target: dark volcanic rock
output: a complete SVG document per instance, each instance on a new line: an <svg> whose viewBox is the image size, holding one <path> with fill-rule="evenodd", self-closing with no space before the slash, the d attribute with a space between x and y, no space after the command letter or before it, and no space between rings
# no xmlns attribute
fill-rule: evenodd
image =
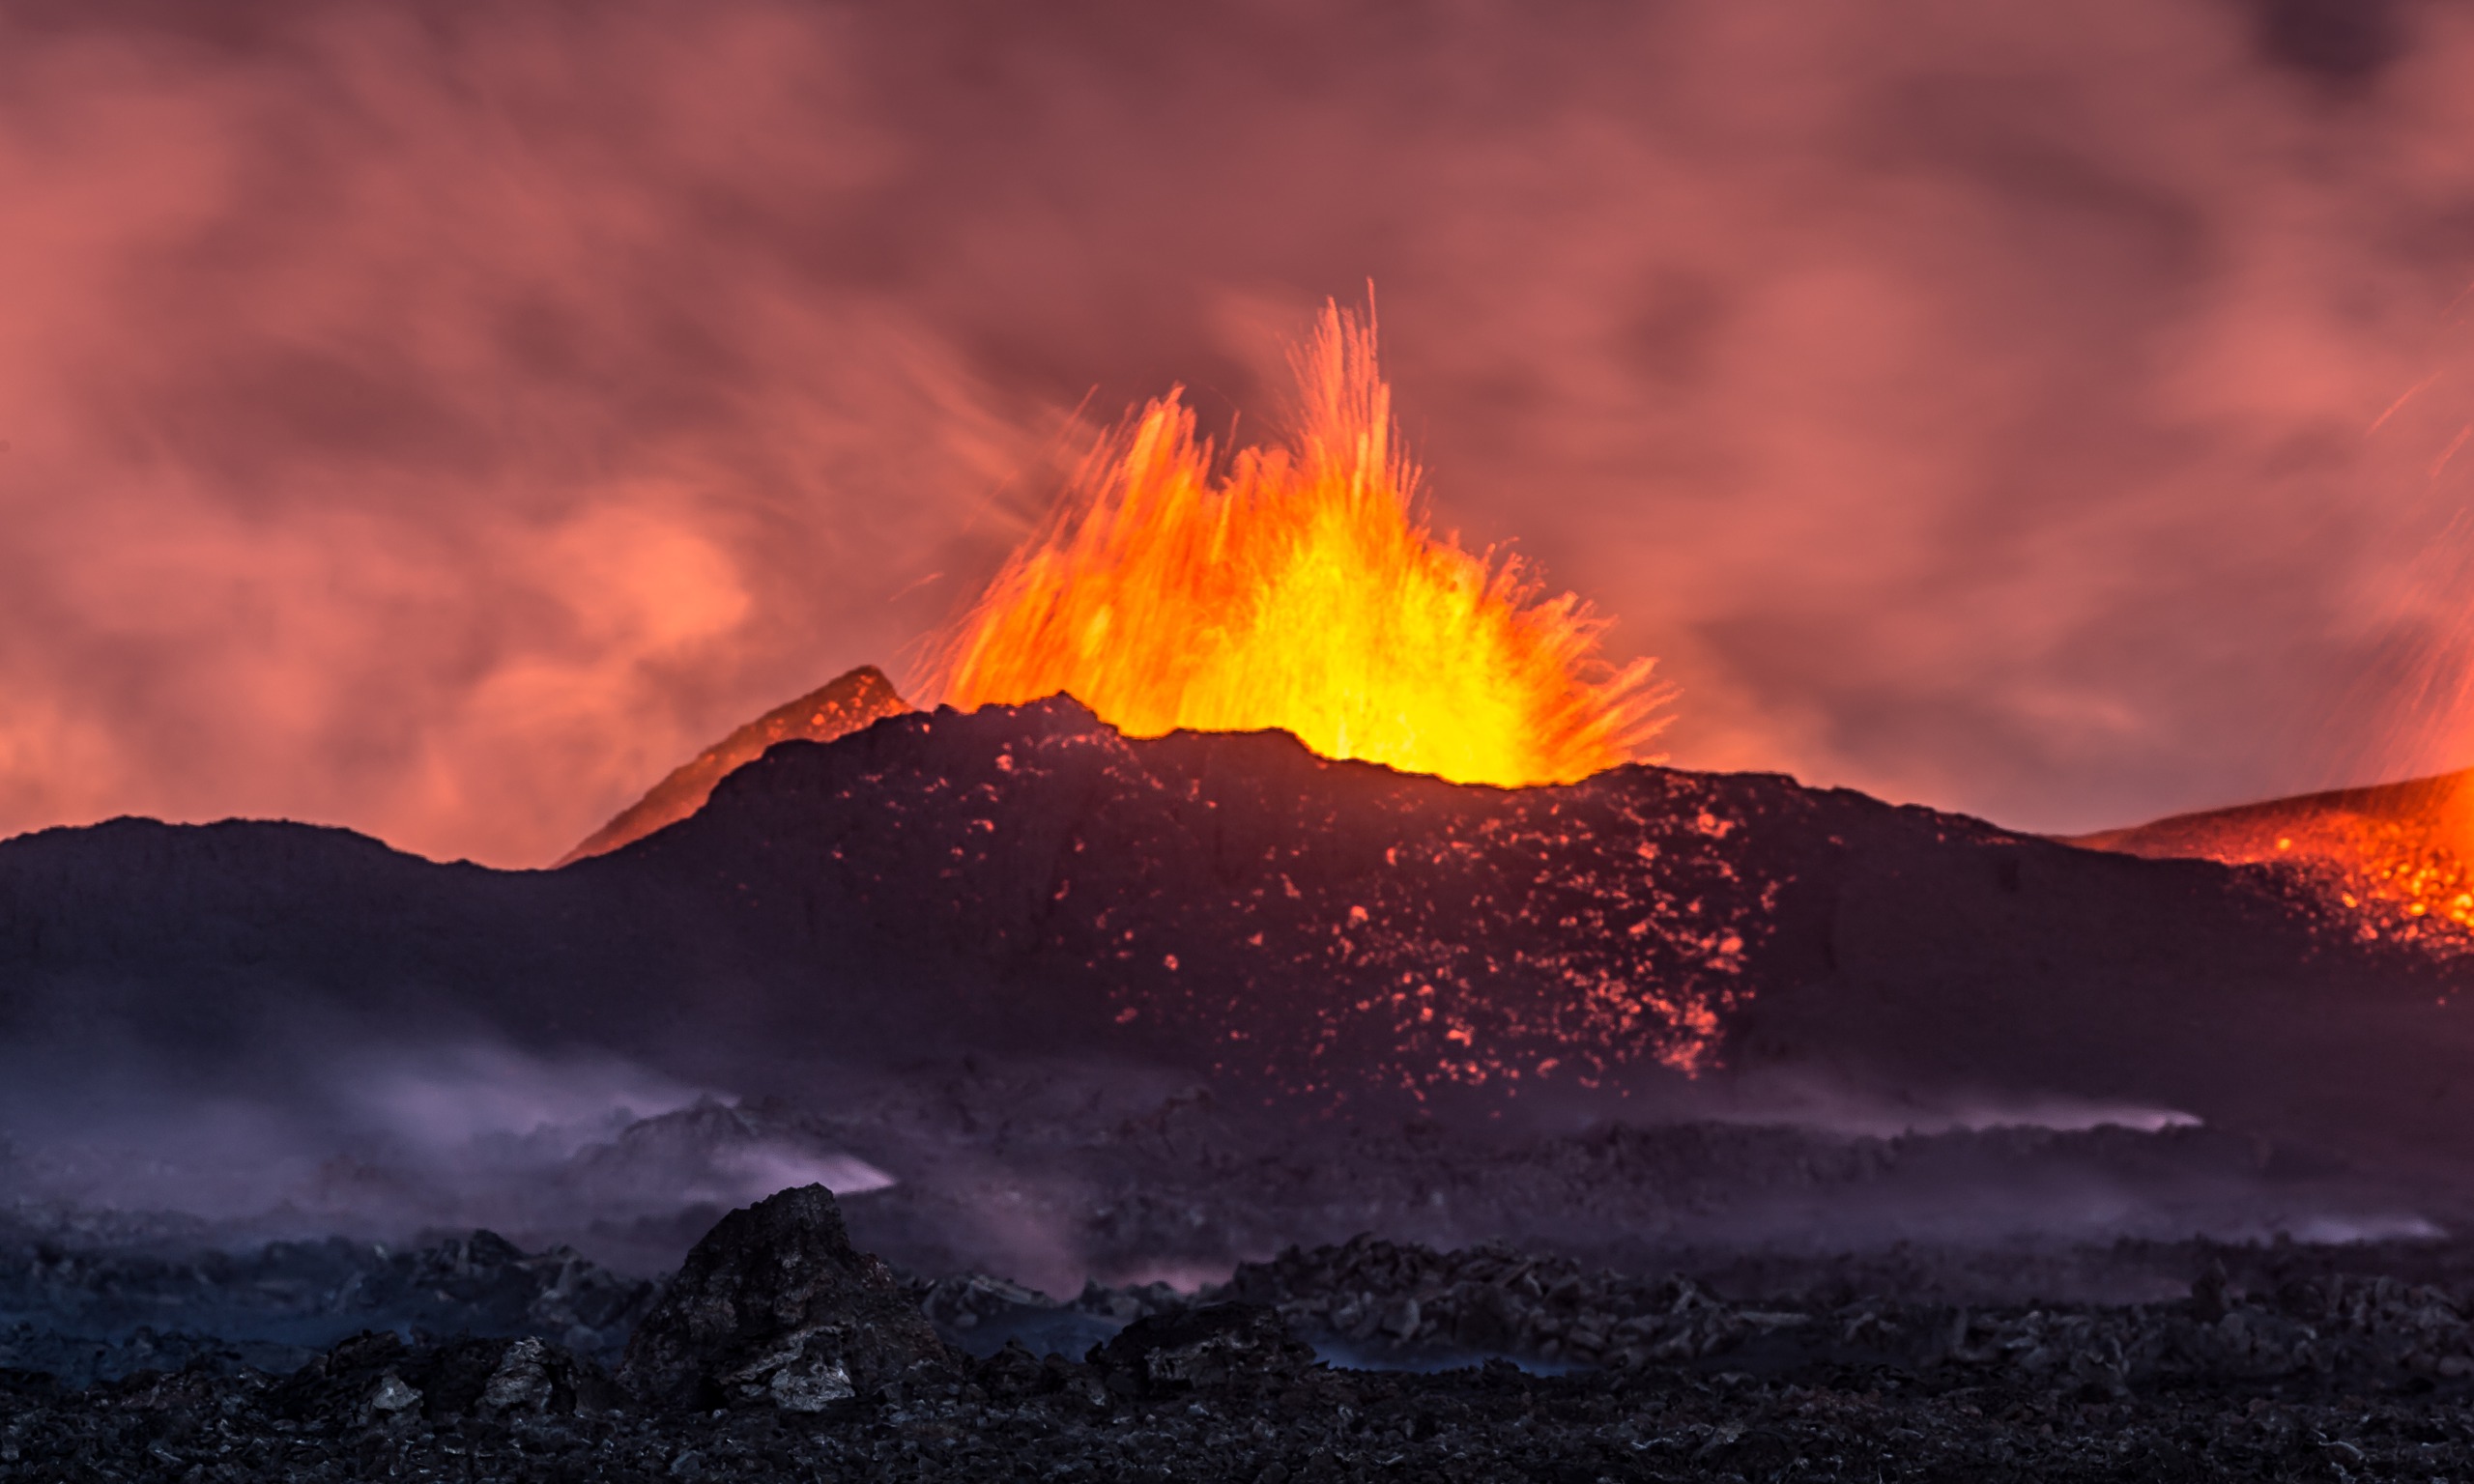
<svg viewBox="0 0 2474 1484"><path fill-rule="evenodd" d="M906 1288L880 1260L852 1248L833 1196L820 1185L789 1190L727 1216L691 1251L682 1269L628 1344L618 1378L636 1395L655 1405L691 1408L764 1402L790 1412L813 1412L896 1378L920 1361L944 1362L950 1356Z"/></svg>
<svg viewBox="0 0 2474 1484"><path fill-rule="evenodd" d="M1137 1319L1093 1352L1091 1358L1112 1388L1133 1396L1163 1396L1196 1390L1260 1390L1293 1382L1314 1364L1313 1351L1291 1337L1278 1311L1264 1305L1223 1301Z"/></svg>
<svg viewBox="0 0 2474 1484"><path fill-rule="evenodd" d="M486 1230L400 1251L345 1240L265 1242L231 1251L206 1241L184 1223L150 1223L128 1217L97 1229L0 1216L0 1366L42 1368L74 1384L192 1364L287 1371L343 1337L366 1329L549 1340L605 1361L614 1357L655 1296L652 1283L613 1273L563 1248L530 1254Z"/></svg>
<svg viewBox="0 0 2474 1484"><path fill-rule="evenodd" d="M351 1337L274 1384L267 1394L268 1409L277 1416L298 1420L342 1416L363 1425L392 1421L392 1414L412 1410L432 1422L471 1414L499 1419L600 1413L623 1399L606 1371L560 1346L534 1338L500 1339L462 1337L437 1346L413 1347L391 1333L371 1332Z"/></svg>
<svg viewBox="0 0 2474 1484"><path fill-rule="evenodd" d="M979 1361L906 1371L870 1393L814 1414L764 1407L689 1411L635 1405L586 1363L537 1339L406 1344L390 1335L357 1335L286 1380L200 1369L146 1373L78 1390L0 1370L0 1478L344 1481L370 1478L771 1481L1022 1478L1221 1484L1394 1478L1493 1484L1495 1480L2028 1480L2088 1483L2463 1478L2474 1466L2474 1369L2461 1298L2395 1279L2293 1279L2271 1298L2227 1287L2224 1313L2210 1322L2186 1304L1956 1310L1884 1298L1756 1304L1609 1274L1573 1274L1510 1252L1434 1254L1363 1244L1351 1254L1293 1254L1278 1267L1303 1285L1434 1278L1503 1289L1517 1309L1586 1327L1595 1305L1639 1298L1670 1339L1625 1367L1541 1375L1498 1361L1422 1373L1342 1370L1300 1357L1268 1309L1227 1304L1141 1320L1086 1363L1011 1347Z"/></svg>
<svg viewBox="0 0 2474 1484"><path fill-rule="evenodd" d="M1445 1252L1368 1239L1248 1267L1228 1287L1245 1295L1153 1309L1151 1289L1125 1296L1141 1315L1081 1360L1014 1345L973 1360L914 1344L920 1320L872 1261L850 1250L821 1192L799 1190L733 1215L673 1286L676 1299L656 1314L695 1406L649 1404L564 1347L536 1337L408 1341L391 1333L357 1333L284 1377L194 1365L69 1388L46 1377L0 1368L0 1478L338 1481L370 1477L569 1480L1061 1479L1229 1484L1389 1477L1445 1480L2026 1479L2061 1481L2457 1478L2474 1469L2474 1248L2462 1244L2198 1247L2175 1255L2201 1278L2195 1298L2148 1303L1954 1305L1902 1291L1723 1295L1690 1280L1598 1271L1502 1246ZM711 1406L713 1374L761 1381L743 1357L783 1354L881 1379L837 1397L764 1381L755 1406ZM1298 1333L1388 1344L1415 1373L1325 1364L1297 1341ZM939 1306L955 1316L1028 1297L1003 1284L946 1285ZM1478 1312L1526 1363L1468 1362L1469 1316ZM820 1350L811 1342L837 1333L858 1346Z"/></svg>

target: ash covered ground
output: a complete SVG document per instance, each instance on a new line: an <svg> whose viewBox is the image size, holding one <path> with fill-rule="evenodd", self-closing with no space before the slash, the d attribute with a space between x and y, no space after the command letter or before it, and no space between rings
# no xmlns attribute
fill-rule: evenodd
<svg viewBox="0 0 2474 1484"><path fill-rule="evenodd" d="M0 1468L72 1477L80 1458L139 1473L751 1474L1293 1477L2229 1477L2448 1475L2474 1365L2462 961L2363 936L2289 871L2102 854L1782 779L1628 768L1565 789L1472 789L1313 757L1278 734L1129 740L1064 702L895 718L830 744L787 743L725 779L702 812L611 853L540 873L433 864L302 825L116 823L0 842L0 1366L11 1367ZM634 1348L725 1213L809 1184L827 1188L934 1345L820 1407L646 1389ZM1162 1347L1255 1357L1167 1379L1142 1356Z"/></svg>

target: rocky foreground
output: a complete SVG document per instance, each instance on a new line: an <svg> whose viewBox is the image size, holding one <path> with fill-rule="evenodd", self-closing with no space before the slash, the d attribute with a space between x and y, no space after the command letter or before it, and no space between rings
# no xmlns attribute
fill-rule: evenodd
<svg viewBox="0 0 2474 1484"><path fill-rule="evenodd" d="M2187 1295L2152 1303L1970 1306L1862 1291L1884 1270L1851 1267L1756 1302L1681 1275L1630 1278L1496 1247L1447 1253L1367 1240L1251 1265L1205 1295L1095 1290L1063 1304L987 1278L914 1285L850 1245L831 1196L809 1186L727 1216L657 1296L629 1297L640 1317L617 1352L532 1334L446 1338L364 1331L272 1375L239 1353L190 1346L176 1369L141 1369L80 1387L36 1369L0 1370L0 1477L14 1479L2431 1479L2474 1476L2474 1300L2455 1247L2205 1249ZM531 1274L531 1300L497 1299L518 1325L562 1285L537 1260L509 1258L494 1271ZM492 1254L466 1244L476 1273Z"/></svg>

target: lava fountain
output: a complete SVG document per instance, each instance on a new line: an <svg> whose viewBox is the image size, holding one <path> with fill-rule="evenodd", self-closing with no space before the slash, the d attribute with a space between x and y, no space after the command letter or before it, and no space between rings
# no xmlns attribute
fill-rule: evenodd
<svg viewBox="0 0 2474 1484"><path fill-rule="evenodd" d="M1292 354L1304 413L1287 446L1238 448L1222 469L1176 387L1099 443L1075 475L1055 515L1007 564L936 656L932 686L963 709L1070 694L1130 736L1172 731L1286 729L1325 757L1366 759L1456 782L1512 786L1571 782L1635 758L1659 728L1668 691L1653 682L1648 659L1615 668L1598 653L1604 623L1571 593L1552 597L1517 558L1471 553L1431 529L1420 510L1419 471L1400 454L1371 325L1329 305L1313 335Z"/></svg>

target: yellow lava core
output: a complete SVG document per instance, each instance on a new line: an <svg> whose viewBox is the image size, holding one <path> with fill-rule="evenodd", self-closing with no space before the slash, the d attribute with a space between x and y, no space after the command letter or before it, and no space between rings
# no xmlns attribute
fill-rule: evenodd
<svg viewBox="0 0 2474 1484"><path fill-rule="evenodd" d="M1366 759L1456 782L1514 786L1570 782L1633 759L1660 728L1668 692L1652 683L1648 659L1616 669L1598 657L1603 623L1570 593L1550 598L1518 559L1467 552L1430 530L1417 505L1419 471L1397 452L1388 387L1377 373L1373 327L1330 305L1311 338L1291 355L1305 399L1299 429L1286 447L1237 449L1221 477L1177 387L1099 444L1078 472L1051 523L1014 556L941 651L934 680L949 705L1015 704L1067 692L1128 735L1284 728L1325 757Z"/></svg>

